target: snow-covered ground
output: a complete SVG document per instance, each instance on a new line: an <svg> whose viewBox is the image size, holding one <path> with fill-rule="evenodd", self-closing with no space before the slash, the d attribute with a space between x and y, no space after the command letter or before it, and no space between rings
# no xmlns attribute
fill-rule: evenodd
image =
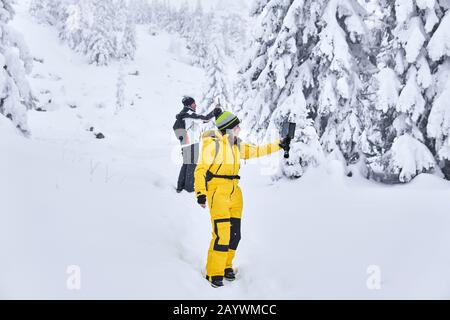
<svg viewBox="0 0 450 320"><path fill-rule="evenodd" d="M79 56L60 43L52 29L33 23L23 6L19 6L13 24L23 34L34 56L44 59L44 63L36 63L31 80L32 86L42 105L52 96L47 112L30 111L29 120L32 136L29 140L18 136L10 122L0 116L0 298L26 298L91 299L95 298L180 299L244 299L353 298L372 299L395 298L450 298L450 246L449 183L431 175L421 175L409 184L400 186L382 186L359 177L345 178L339 165L334 163L309 171L301 180L272 182L269 176L261 174L260 167L250 162L243 166L241 184L244 194L243 238L237 254L238 280L220 289L214 289L201 277L211 234L209 214L198 206L192 194L176 194L173 187L177 178L180 160L178 147L171 128L183 94L200 95L204 81L204 72L185 63L182 42L164 33L153 37L143 27L137 31L139 44L136 60L125 67L130 74L139 69L139 76L127 76L127 106L115 115L115 89L119 65L114 64L106 68L90 66ZM68 266L79 266L81 271L81 290L67 289ZM366 284L374 277L373 270L381 271L381 289L371 291ZM102 140L96 140L90 126L107 137ZM276 161L282 154L275 154L270 159Z"/></svg>

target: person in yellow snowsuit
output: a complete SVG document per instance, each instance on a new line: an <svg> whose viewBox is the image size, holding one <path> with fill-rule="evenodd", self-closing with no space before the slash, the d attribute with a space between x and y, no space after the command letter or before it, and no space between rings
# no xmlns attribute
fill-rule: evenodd
<svg viewBox="0 0 450 320"><path fill-rule="evenodd" d="M249 159L268 155L287 147L285 142L279 141L266 145L256 146L244 143L238 138L240 127L238 118L230 112L224 112L216 116L216 125L219 130L211 130L203 134L200 158L195 171L195 193L199 204L205 209L207 203L210 211L212 227L212 238L208 253L206 269L206 277L214 288L223 286L223 278L231 281L236 279L232 265L241 236L241 220L243 205L243 201L241 189L238 184L240 177L238 176L241 159Z"/></svg>

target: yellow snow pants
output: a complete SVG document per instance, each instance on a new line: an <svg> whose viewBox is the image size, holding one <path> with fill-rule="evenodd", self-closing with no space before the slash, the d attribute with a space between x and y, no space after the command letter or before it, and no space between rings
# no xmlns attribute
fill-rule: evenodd
<svg viewBox="0 0 450 320"><path fill-rule="evenodd" d="M212 227L212 238L208 253L206 272L209 277L220 276L224 276L224 270L232 267L233 260L241 237L241 220L243 204L242 192L238 184L238 180L230 180L219 178L215 178L208 183L207 198L207 202L210 210Z"/></svg>

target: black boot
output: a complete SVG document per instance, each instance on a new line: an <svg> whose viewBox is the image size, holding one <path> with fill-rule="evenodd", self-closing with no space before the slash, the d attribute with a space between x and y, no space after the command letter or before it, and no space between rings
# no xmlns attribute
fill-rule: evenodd
<svg viewBox="0 0 450 320"><path fill-rule="evenodd" d="M232 268L229 268L225 269L225 271L224 276L226 280L230 281L234 281L236 278L234 271Z"/></svg>
<svg viewBox="0 0 450 320"><path fill-rule="evenodd" d="M206 278L209 282L210 281L212 287L217 288L224 286L223 281L223 277L221 276L214 276L210 279L209 275L208 277L207 275Z"/></svg>

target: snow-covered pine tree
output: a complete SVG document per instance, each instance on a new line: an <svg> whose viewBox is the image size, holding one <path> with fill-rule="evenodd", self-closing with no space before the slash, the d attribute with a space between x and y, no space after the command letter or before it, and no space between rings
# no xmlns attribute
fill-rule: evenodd
<svg viewBox="0 0 450 320"><path fill-rule="evenodd" d="M445 175L446 178L450 180L450 2L446 1L439 1L435 6L439 6L440 11L436 15L440 22L436 23L437 27L432 35L427 47L432 62L433 78L432 84L435 84L430 89L430 95L433 95L433 99L427 125L427 133L430 140L430 148L435 155L440 167Z"/></svg>
<svg viewBox="0 0 450 320"><path fill-rule="evenodd" d="M207 51L209 39L204 35L210 32L208 28L212 25L211 15L205 15L203 9L202 5L200 0L198 0L194 11L192 17L192 27L190 31L186 38L188 43L188 48L192 56L192 61L193 65L199 66L205 68L207 64L208 51Z"/></svg>
<svg viewBox="0 0 450 320"><path fill-rule="evenodd" d="M27 110L32 109L34 105L32 94L26 75L31 72L33 61L25 44L22 36L8 24L15 14L11 0L0 0L0 66L0 114L10 119L16 126L19 130L25 134L29 134L29 129L27 123Z"/></svg>
<svg viewBox="0 0 450 320"><path fill-rule="evenodd" d="M151 7L148 0L134 0L129 3L131 14L134 18L134 22L137 24L147 24L151 22L152 13L151 8Z"/></svg>
<svg viewBox="0 0 450 320"><path fill-rule="evenodd" d="M113 30L115 35L114 44L116 52L115 52L114 56L119 59L123 59L130 60L134 59L135 52L137 47L136 40L136 27L135 20L133 16L133 12L130 7L128 3L124 0L114 0L111 4L115 13L113 19Z"/></svg>
<svg viewBox="0 0 450 320"><path fill-rule="evenodd" d="M209 55L208 48L212 40L219 41L221 50L225 50L225 56L233 55L237 52L241 53L245 36L244 23L242 18L238 18L236 14L227 14L221 13L219 16L212 11L207 14L204 13L201 0L198 0L193 11L187 1L182 2L180 9L172 6L166 1L153 0L150 6L150 10L152 13L152 29L156 27L171 33L175 33L185 39L191 56L193 65L206 68L208 63L207 59ZM242 47L240 49L232 48L234 45ZM227 43L231 43L227 51ZM214 33L214 37L209 35Z"/></svg>
<svg viewBox="0 0 450 320"><path fill-rule="evenodd" d="M172 6L170 4L167 0L153 0L151 7L152 7L152 11L153 15L152 14L153 21L159 28L165 30L169 32L176 32L176 24L178 13L176 9Z"/></svg>
<svg viewBox="0 0 450 320"><path fill-rule="evenodd" d="M92 27L94 24L94 12L95 14L94 5L92 0L79 0L77 4L79 8L79 29L77 33L79 34L79 40L74 49L76 51L86 55L88 52L89 41L91 37L92 33ZM76 25L74 29L78 28Z"/></svg>
<svg viewBox="0 0 450 320"><path fill-rule="evenodd" d="M196 19L198 17L202 17L204 13L203 5L202 4L202 0L197 0L194 11L194 19Z"/></svg>
<svg viewBox="0 0 450 320"><path fill-rule="evenodd" d="M45 13L46 16L45 4L46 6L46 0L31 0L30 2L29 11L31 15L37 19L39 19L39 21L47 23L47 19L43 18Z"/></svg>
<svg viewBox="0 0 450 320"><path fill-rule="evenodd" d="M378 56L378 66L380 70L376 78L376 94L373 106L375 116L372 120L372 128L367 130L364 136L366 146L369 175L374 178L386 182L408 182L419 173L431 171L435 166L433 155L427 147L432 145L432 141L428 137L426 129L433 100L437 90L434 84L432 70L437 70L440 63L431 60L426 46L435 32L437 25L444 15L444 11L448 5L448 1L422 0L392 1L382 0L379 2L383 20L381 27L381 51Z"/></svg>
<svg viewBox="0 0 450 320"><path fill-rule="evenodd" d="M210 38L208 49L208 54L205 68L208 79L207 87L202 100L205 107L208 108L220 101L220 104L225 107L231 105L232 100L230 94L230 85L226 74L224 62L225 56L222 44Z"/></svg>
<svg viewBox="0 0 450 320"><path fill-rule="evenodd" d="M114 7L110 5L110 1L106 0L94 0L94 22L90 36L87 42L87 54L90 63L95 64L99 66L103 66L108 64L112 57L116 55L114 24L115 11L114 13Z"/></svg>
<svg viewBox="0 0 450 320"><path fill-rule="evenodd" d="M149 3L151 14L151 19L150 24L154 24L155 26L159 26L162 19L162 17L161 19L163 5L160 0L152 0Z"/></svg>
<svg viewBox="0 0 450 320"><path fill-rule="evenodd" d="M118 76L116 92L116 109L115 113L117 114L124 108L125 102L125 86L126 84L125 79L126 75L125 74L123 62L121 62L119 66Z"/></svg>
<svg viewBox="0 0 450 320"><path fill-rule="evenodd" d="M65 9L69 0L31 0L30 4L29 9L30 14L34 16L39 22L48 24L54 26L58 25L63 19L62 18L65 13Z"/></svg>
<svg viewBox="0 0 450 320"><path fill-rule="evenodd" d="M360 120L363 107L360 97L363 92L363 81L366 71L370 69L370 64L366 50L368 31L363 19L366 11L355 1L330 0L325 5L319 25L318 42L313 49L311 58L314 63L313 73L318 85L312 97L317 103L315 125L321 138L321 142L326 152L334 152L338 158L342 157L348 164L359 159L360 149L359 141L362 130Z"/></svg>
<svg viewBox="0 0 450 320"><path fill-rule="evenodd" d="M67 43L71 49L75 49L79 45L82 40L82 32L81 28L82 24L82 12L81 7L79 3L67 5L66 12L64 15L65 19L60 24L61 28L60 31L59 36L62 40L67 42Z"/></svg>
<svg viewBox="0 0 450 320"><path fill-rule="evenodd" d="M126 59L133 60L137 49L136 34L136 27L135 20L130 12L128 12L123 32L123 36L121 38L121 42L118 43L119 49L119 54L118 59Z"/></svg>
<svg viewBox="0 0 450 320"><path fill-rule="evenodd" d="M254 19L253 39L250 45L244 65L241 71L242 76L238 84L239 92L238 102L236 106L236 111L240 113L241 117L247 126L258 133L265 130L268 126L268 121L271 111L275 109L277 95L274 91L278 91L272 77L263 77L262 72L266 66L270 66L269 59L269 50L282 28L283 21L288 11L292 1L260 0L255 0L251 9L251 15ZM267 112L263 115L263 108Z"/></svg>
<svg viewBox="0 0 450 320"><path fill-rule="evenodd" d="M297 177L302 175L304 166L318 162L322 154L317 141L318 136L325 150L348 163L357 157L359 149L358 140L361 131L359 117L361 106L358 98L362 91L361 76L369 63L364 50L365 45L364 41L367 31L362 18L366 11L355 1L329 0L312 1L304 0L256 0L253 5L252 14L257 20L249 56L241 73L238 111L243 117L247 127L257 131L260 136L265 136L268 128L280 130L281 123L288 119L297 120L300 127L309 134L304 137L305 144L299 132L294 142L294 155L288 164L291 168L284 170L288 176ZM303 143L303 148L296 148L295 143Z"/></svg>
<svg viewBox="0 0 450 320"><path fill-rule="evenodd" d="M83 40L82 28L83 8L86 2L90 2L93 0L31 0L29 8L30 14L36 18L38 22L47 24L55 27L58 31L60 39L68 43L69 47L73 49L77 48Z"/></svg>
<svg viewBox="0 0 450 320"><path fill-rule="evenodd" d="M239 15L235 13L228 13L227 15L223 15L218 17L220 22L221 28L221 33L224 39L225 48L224 49L226 55L234 58L240 62L242 57L243 52L247 43L247 28L246 21Z"/></svg>
<svg viewBox="0 0 450 320"><path fill-rule="evenodd" d="M188 37L191 31L193 26L192 21L193 19L191 9L187 1L184 1L179 8L176 13L176 19L174 29L174 31L181 35L183 37Z"/></svg>
<svg viewBox="0 0 450 320"><path fill-rule="evenodd" d="M130 2L123 0L50 0L36 1L32 0L29 10L39 21L43 21L53 26L58 30L60 39L68 43L69 47L88 56L90 63L95 63L98 65L106 65L111 58L126 59L133 59L136 48L135 31L134 10L131 14L130 7ZM144 0L140 5L144 5Z"/></svg>

